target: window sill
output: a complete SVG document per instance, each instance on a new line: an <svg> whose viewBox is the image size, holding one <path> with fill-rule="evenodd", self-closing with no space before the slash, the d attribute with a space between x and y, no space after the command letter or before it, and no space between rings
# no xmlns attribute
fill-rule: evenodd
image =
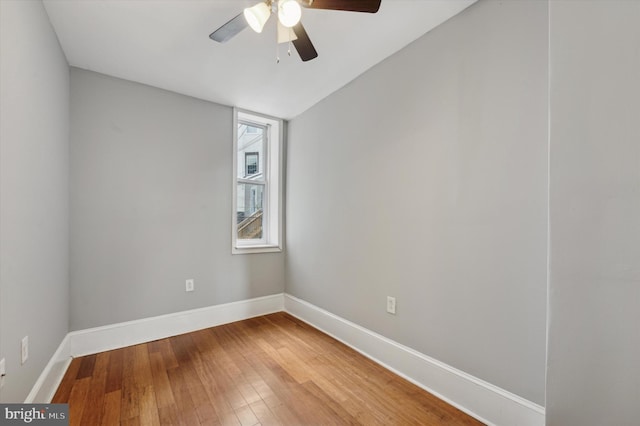
<svg viewBox="0 0 640 426"><path fill-rule="evenodd" d="M283 252L282 247L275 245L251 245L253 246L248 246L232 247L232 254L247 254L268 253L272 253Z"/></svg>

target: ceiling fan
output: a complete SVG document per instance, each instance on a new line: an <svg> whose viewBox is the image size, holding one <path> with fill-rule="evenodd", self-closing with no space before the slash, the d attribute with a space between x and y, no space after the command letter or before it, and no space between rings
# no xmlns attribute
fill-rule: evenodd
<svg viewBox="0 0 640 426"><path fill-rule="evenodd" d="M212 40L223 43L228 41L248 26L260 34L271 14L278 14L278 43L291 41L303 61L308 61L317 57L318 55L300 20L302 12L301 6L310 9L323 9L344 11L376 13L379 9L382 0L264 0L251 7L244 9L244 11L233 18L209 35Z"/></svg>

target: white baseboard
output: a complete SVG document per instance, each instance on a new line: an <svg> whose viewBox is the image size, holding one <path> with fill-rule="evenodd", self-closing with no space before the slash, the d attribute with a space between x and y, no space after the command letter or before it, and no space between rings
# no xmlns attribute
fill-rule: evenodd
<svg viewBox="0 0 640 426"><path fill-rule="evenodd" d="M510 426L541 426L545 424L545 408L430 357L400 344L293 296L284 294L285 311L344 343L371 359L472 416L489 425Z"/></svg>
<svg viewBox="0 0 640 426"><path fill-rule="evenodd" d="M24 402L27 403L49 403L52 399L65 374L68 367L72 359L70 349L69 335L67 334L62 341L54 354L47 364L29 393Z"/></svg>
<svg viewBox="0 0 640 426"><path fill-rule="evenodd" d="M186 333L284 310L283 293L273 295L186 311L72 332L68 333L34 385L24 403L42 402L47 403L51 401L73 357L77 357L120 348Z"/></svg>
<svg viewBox="0 0 640 426"><path fill-rule="evenodd" d="M232 322L281 311L283 310L283 293L273 295L218 305L115 324L72 332L69 333L71 355L75 357L87 355L152 341Z"/></svg>
<svg viewBox="0 0 640 426"><path fill-rule="evenodd" d="M489 425L510 426L542 426L545 422L545 411L543 407L454 368L286 293L268 296L105 326L71 332L65 337L26 398L25 403L40 402L50 402L70 363L71 358L129 346L280 311L285 311L319 329L387 368L474 417Z"/></svg>

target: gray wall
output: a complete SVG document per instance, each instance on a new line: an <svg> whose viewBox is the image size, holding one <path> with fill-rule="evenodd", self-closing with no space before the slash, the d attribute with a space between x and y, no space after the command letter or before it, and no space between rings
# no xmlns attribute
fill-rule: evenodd
<svg viewBox="0 0 640 426"><path fill-rule="evenodd" d="M288 148L287 292L462 370L537 403L544 404L546 306L547 184L547 60L548 26L546 2L506 2L489 1L477 3L363 75L290 122ZM397 297L397 316L385 312L386 295Z"/></svg>
<svg viewBox="0 0 640 426"><path fill-rule="evenodd" d="M0 358L6 357L7 371L5 385L0 391L0 402L22 402L68 331L68 196L69 72L67 63L41 2L2 1L0 5L0 257ZM20 365L20 341L24 335L29 335L30 354L26 364Z"/></svg>
<svg viewBox="0 0 640 426"><path fill-rule="evenodd" d="M181 95L83 70L71 68L71 272L70 327L75 330L240 300L282 292L284 288L284 254L231 255L232 109ZM186 293L184 281L189 278L195 279L195 292Z"/></svg>
<svg viewBox="0 0 640 426"><path fill-rule="evenodd" d="M548 426L607 425L626 426L637 425L640 399L640 48L640 3L628 1L587 2L553 1L551 5L551 188L550 217L551 231L549 337L547 385L547 422Z"/></svg>

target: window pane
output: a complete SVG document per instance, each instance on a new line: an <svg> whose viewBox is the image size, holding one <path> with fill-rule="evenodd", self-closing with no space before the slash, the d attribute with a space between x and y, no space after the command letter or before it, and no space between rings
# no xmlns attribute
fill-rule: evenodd
<svg viewBox="0 0 640 426"><path fill-rule="evenodd" d="M264 185L260 184L253 184L237 183L237 239L261 239L263 236L263 213Z"/></svg>
<svg viewBox="0 0 640 426"><path fill-rule="evenodd" d="M254 126L242 122L238 124L238 151L237 159L238 163L237 171L238 169L237 177L240 178L256 180L264 180L264 170L263 161L265 149L265 131L264 127Z"/></svg>
<svg viewBox="0 0 640 426"><path fill-rule="evenodd" d="M258 169L259 155L257 152L246 152L245 155L245 164L246 168L245 172L245 176L248 177L257 173L258 173Z"/></svg>

